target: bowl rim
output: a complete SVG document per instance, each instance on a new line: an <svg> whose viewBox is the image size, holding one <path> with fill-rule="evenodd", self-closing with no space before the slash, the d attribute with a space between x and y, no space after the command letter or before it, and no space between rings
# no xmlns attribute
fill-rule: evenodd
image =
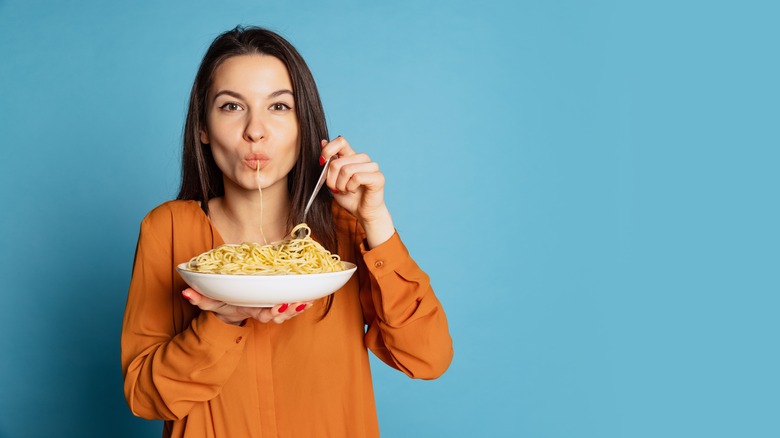
<svg viewBox="0 0 780 438"><path fill-rule="evenodd" d="M204 277L211 276L225 278L274 278L276 279L290 277L294 278L320 276L330 276L341 275L354 272L358 267L355 263L343 261L342 262L346 267L346 269L339 271L317 273L301 274L274 274L270 275L256 274L226 274L194 271L186 268L189 261L178 264L175 269L181 273L185 273L189 275L206 276Z"/></svg>

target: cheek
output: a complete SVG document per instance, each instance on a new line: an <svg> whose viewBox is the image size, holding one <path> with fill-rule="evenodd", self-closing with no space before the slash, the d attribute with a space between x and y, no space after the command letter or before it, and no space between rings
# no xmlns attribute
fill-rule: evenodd
<svg viewBox="0 0 780 438"><path fill-rule="evenodd" d="M228 153L224 149L219 147L214 147L212 144L211 150L214 161L218 168L224 173L226 173L226 171L230 166L227 164L231 161L228 158Z"/></svg>
<svg viewBox="0 0 780 438"><path fill-rule="evenodd" d="M207 136L213 141L217 138L221 138L225 140L239 138L243 135L246 127L246 116L237 114L225 114L215 109L207 115L206 126Z"/></svg>
<svg viewBox="0 0 780 438"><path fill-rule="evenodd" d="M299 138L297 134L293 137L294 139L291 145L291 153L294 162L297 162L300 156L301 146L300 148Z"/></svg>
<svg viewBox="0 0 780 438"><path fill-rule="evenodd" d="M299 135L298 128L297 124L290 124L282 127L283 136L286 140L284 143L285 152L291 156L291 159L297 161L300 152Z"/></svg>

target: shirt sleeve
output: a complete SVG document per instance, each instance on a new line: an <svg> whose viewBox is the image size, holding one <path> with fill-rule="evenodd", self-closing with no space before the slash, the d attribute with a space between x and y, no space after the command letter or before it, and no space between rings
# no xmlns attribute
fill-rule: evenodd
<svg viewBox="0 0 780 438"><path fill-rule="evenodd" d="M450 365L453 355L452 342L445 313L431 286L428 275L414 262L396 231L389 240L369 250L364 240L359 247L366 275L361 280L361 299L368 328L365 337L366 346L384 362L413 378L434 379L443 374Z"/></svg>
<svg viewBox="0 0 780 438"><path fill-rule="evenodd" d="M124 378L124 391L128 405L134 414L143 418L170 420L184 418L195 404L210 400L216 396L239 363L246 340L247 328L224 323L211 312L196 313L188 308L194 319L177 333L174 308L184 300L174 284L172 226L173 218L159 214L156 222L149 216L142 222L128 295L121 336L121 356Z"/></svg>

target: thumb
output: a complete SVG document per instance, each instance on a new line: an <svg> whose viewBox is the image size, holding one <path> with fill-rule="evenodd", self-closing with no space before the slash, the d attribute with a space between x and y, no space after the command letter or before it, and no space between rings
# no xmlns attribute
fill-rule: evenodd
<svg viewBox="0 0 780 438"><path fill-rule="evenodd" d="M186 299L192 304L197 306L200 302L201 303L204 297L192 288L188 288L182 291L182 296Z"/></svg>
<svg viewBox="0 0 780 438"><path fill-rule="evenodd" d="M226 305L225 303L205 296L199 293L192 288L188 288L182 291L182 295L193 305L198 307L202 310L209 310L213 311Z"/></svg>

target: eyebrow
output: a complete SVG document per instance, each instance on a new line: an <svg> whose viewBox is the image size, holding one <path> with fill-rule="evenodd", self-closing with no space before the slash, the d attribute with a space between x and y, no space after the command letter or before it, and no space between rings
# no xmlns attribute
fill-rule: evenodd
<svg viewBox="0 0 780 438"><path fill-rule="evenodd" d="M216 100L219 96L223 95L227 95L242 100L246 100L241 94L230 90L221 90L215 94L213 100ZM288 89L281 89L276 91L275 91L268 95L268 98L272 98L277 97L284 94L288 94L294 96L293 92Z"/></svg>

